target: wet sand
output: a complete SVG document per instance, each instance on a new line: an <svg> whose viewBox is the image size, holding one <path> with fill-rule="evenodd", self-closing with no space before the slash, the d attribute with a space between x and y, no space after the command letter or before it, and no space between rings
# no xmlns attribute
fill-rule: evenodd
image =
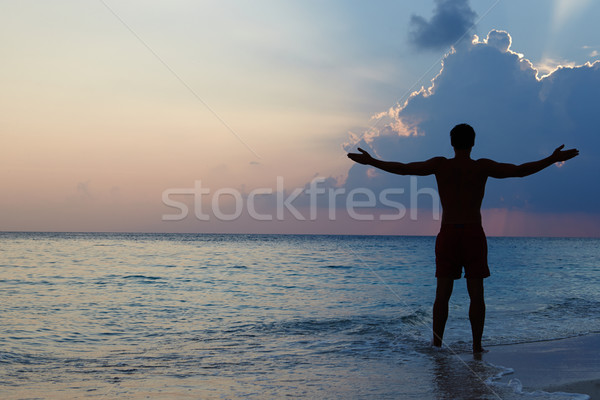
<svg viewBox="0 0 600 400"><path fill-rule="evenodd" d="M529 392L539 390L550 392L580 393L589 395L592 400L600 398L600 334L592 334L583 336L557 340L488 347L489 352L482 355L482 360L495 365L513 369L514 373L503 376L500 382L508 382L512 379L517 379L521 382L524 391Z"/></svg>

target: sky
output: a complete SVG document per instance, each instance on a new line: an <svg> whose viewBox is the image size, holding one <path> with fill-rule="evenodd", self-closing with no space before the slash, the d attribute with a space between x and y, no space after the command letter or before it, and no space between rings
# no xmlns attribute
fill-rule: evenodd
<svg viewBox="0 0 600 400"><path fill-rule="evenodd" d="M454 124L467 122L478 132L472 157L519 163L545 158L560 144L580 149L581 156L525 179L489 180L482 211L484 227L490 235L600 236L598 169L600 154L597 103L600 81L600 33L595 29L600 3L589 0L488 0L382 1L169 1L59 0L51 2L7 0L0 4L0 83L0 153L0 231L233 232L288 233L399 234L434 235L439 228L439 204L433 177L399 177L354 164L345 155L360 145L381 158L406 162L453 154L447 135Z"/></svg>

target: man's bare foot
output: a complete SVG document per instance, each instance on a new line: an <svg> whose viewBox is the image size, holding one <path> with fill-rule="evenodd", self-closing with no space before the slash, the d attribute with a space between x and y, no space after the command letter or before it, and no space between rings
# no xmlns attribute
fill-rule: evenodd
<svg viewBox="0 0 600 400"><path fill-rule="evenodd" d="M484 348L480 346L478 347L473 347L473 354L482 354L488 352L489 350L484 349Z"/></svg>
<svg viewBox="0 0 600 400"><path fill-rule="evenodd" d="M431 342L430 341L430 345L434 350L438 351L442 350L442 345L440 344L441 345L436 344L436 342L433 338Z"/></svg>

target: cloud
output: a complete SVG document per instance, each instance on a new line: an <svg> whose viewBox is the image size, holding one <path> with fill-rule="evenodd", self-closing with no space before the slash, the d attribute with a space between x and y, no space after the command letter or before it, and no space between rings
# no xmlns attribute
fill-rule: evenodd
<svg viewBox="0 0 600 400"><path fill-rule="evenodd" d="M449 141L449 131L455 124L467 122L475 128L477 135L473 158L491 158L502 162L521 163L540 159L550 154L559 144L579 148L582 155L559 168L553 166L535 175L521 179L489 180L483 207L489 209L506 209L540 213L594 213L600 215L600 187L596 182L600 172L600 115L597 111L597 95L600 91L600 61L575 67L558 66L549 74L541 77L534 65L522 55L511 50L511 37L507 32L492 30L484 40L475 39L471 44L451 50L443 60L441 71L430 86L412 94L407 102L377 116L379 123L377 129L372 129L360 138L354 138L354 145L370 149L385 160L418 161L439 155L454 156ZM408 178L380 172L368 172L369 168L356 164L350 168L345 184L348 191L355 187L367 187L377 190L392 187L409 187ZM436 187L433 177L419 178L420 186Z"/></svg>
<svg viewBox="0 0 600 400"><path fill-rule="evenodd" d="M564 60L557 60L545 57L541 60L535 64L535 68L538 72L538 76L544 76L549 74L553 72L560 67L574 67L577 65L573 62L571 62Z"/></svg>
<svg viewBox="0 0 600 400"><path fill-rule="evenodd" d="M474 26L474 22L477 15L470 7L467 0L436 0L436 5L433 15L429 21L420 16L415 15L411 16L409 38L411 43L418 48L423 49L430 49L437 50L442 49L454 44L459 40Z"/></svg>
<svg viewBox="0 0 600 400"><path fill-rule="evenodd" d="M596 57L600 56L600 53L597 47L595 46L584 45L582 48L584 50L589 51L589 52L588 56L591 58L598 58Z"/></svg>

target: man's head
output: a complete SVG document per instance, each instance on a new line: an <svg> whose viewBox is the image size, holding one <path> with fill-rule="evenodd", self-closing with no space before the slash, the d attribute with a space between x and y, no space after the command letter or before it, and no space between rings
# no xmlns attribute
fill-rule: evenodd
<svg viewBox="0 0 600 400"><path fill-rule="evenodd" d="M474 144L475 136L475 132L473 128L469 125L464 123L455 126L450 133L451 141L451 145L457 150L468 150L472 148Z"/></svg>

